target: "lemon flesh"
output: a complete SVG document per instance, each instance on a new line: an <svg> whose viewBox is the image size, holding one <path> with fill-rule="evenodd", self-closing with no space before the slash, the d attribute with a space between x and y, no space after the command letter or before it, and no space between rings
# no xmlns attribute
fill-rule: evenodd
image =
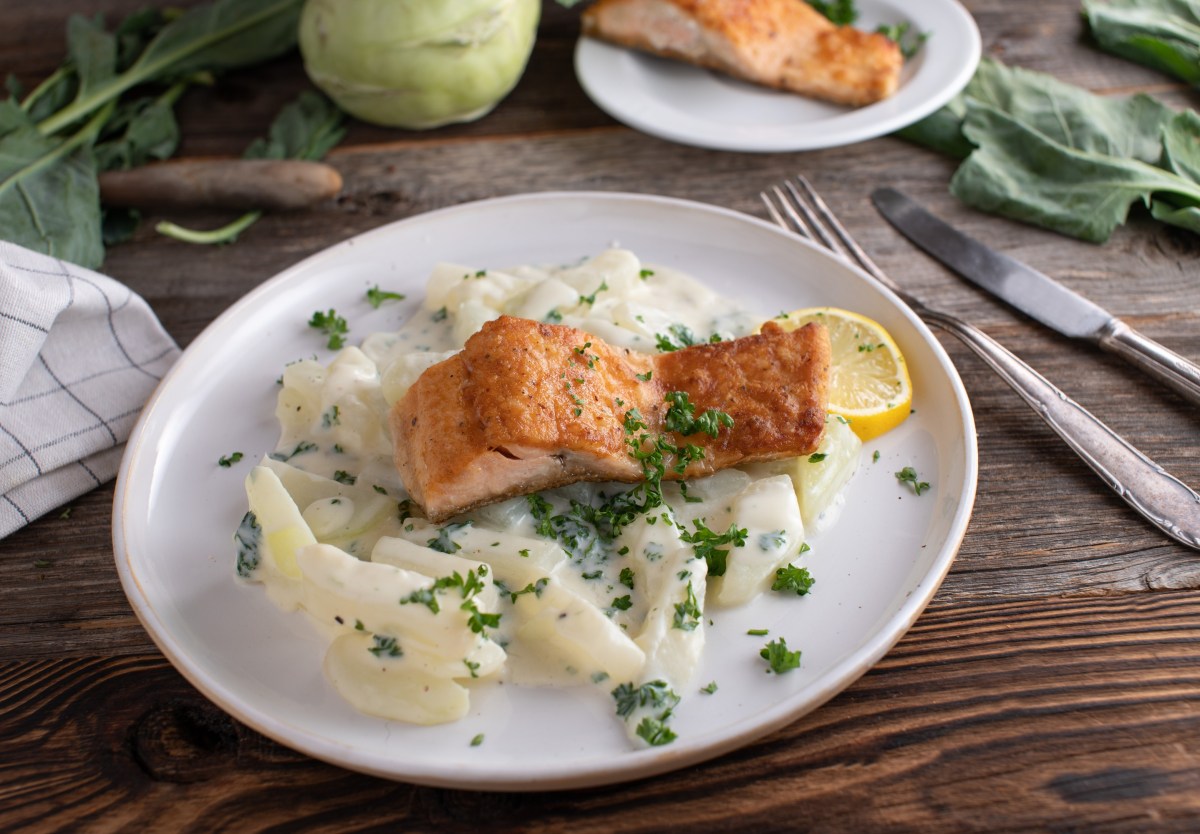
<svg viewBox="0 0 1200 834"><path fill-rule="evenodd" d="M832 348L828 411L847 419L854 433L863 441L873 439L900 425L911 412L912 386L904 357L892 337L882 325L860 314L832 307L798 309L774 321L790 331L810 322L822 322L828 329Z"/></svg>

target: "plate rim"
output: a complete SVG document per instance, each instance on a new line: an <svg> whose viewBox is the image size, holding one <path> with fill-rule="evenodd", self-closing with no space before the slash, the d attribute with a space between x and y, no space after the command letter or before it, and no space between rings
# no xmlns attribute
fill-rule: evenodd
<svg viewBox="0 0 1200 834"><path fill-rule="evenodd" d="M796 130L792 139L771 135L761 139L751 139L728 132L699 136L674 128L672 119L652 119L625 105L621 95L608 90L592 69L598 50L613 50L632 54L635 59L666 60L613 45L582 35L577 39L573 60L577 80L590 100L612 118L643 133L670 141L705 149L755 153L769 153L807 151L844 146L880 137L910 125L929 115L948 102L963 89L970 80L982 56L982 38L973 16L959 0L916 0L942 7L938 10L951 14L950 22L955 24L954 34L964 36L966 40L954 42L962 57L954 64L956 71L942 82L937 91L907 110L883 119L870 126L842 132L812 132ZM818 122L824 126L836 122L840 116ZM699 67L691 67L697 73L713 72ZM931 38L923 47L929 50L931 43L938 43ZM799 127L806 123L797 122L794 126Z"/></svg>
<svg viewBox="0 0 1200 834"><path fill-rule="evenodd" d="M871 669L907 633L935 595L958 554L974 508L978 482L978 442L973 412L962 380L942 345L910 308L886 288L878 287L864 272L813 243L749 214L694 200L641 193L554 190L502 196L456 204L396 220L335 243L276 273L230 305L197 335L160 382L142 412L128 440L117 477L112 519L114 558L118 575L130 604L146 632L174 668L207 699L245 725L283 745L310 757L356 772L428 786L496 791L561 790L607 785L649 777L708 760L743 747L817 709ZM210 342L221 337L222 324L298 273L308 271L323 260L339 258L345 250L370 237L389 235L396 226L434 221L447 214L503 207L518 202L554 202L564 200L656 203L668 210L697 210L756 225L813 250L858 274L868 286L876 288L913 324L937 358L953 392L963 429L964 479L962 497L948 526L949 533L916 590L863 644L816 681L816 692L801 706L787 709L788 697L776 703L766 713L738 722L723 736L702 747L674 750L670 747L639 750L601 767L588 767L564 774L561 768L544 763L539 771L523 770L519 778L494 774L489 778L447 766L436 772L389 767L386 758L374 752L328 742L325 738L292 726L246 703L219 681L211 680L171 638L131 564L126 532L131 473L142 454L154 454L144 443L163 396ZM747 729L734 730L749 721L754 725Z"/></svg>

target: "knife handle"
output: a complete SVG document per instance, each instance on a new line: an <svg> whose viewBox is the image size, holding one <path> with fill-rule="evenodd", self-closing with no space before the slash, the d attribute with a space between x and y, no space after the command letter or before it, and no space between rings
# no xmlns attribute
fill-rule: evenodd
<svg viewBox="0 0 1200 834"><path fill-rule="evenodd" d="M919 308L920 315L931 324L937 325L959 338L998 373L1119 497L1169 537L1189 547L1200 550L1200 495L1131 445L1097 418L984 332L954 317L925 308Z"/></svg>
<svg viewBox="0 0 1200 834"><path fill-rule="evenodd" d="M1139 332L1115 317L1101 331L1098 342L1100 347L1125 359L1175 390L1184 397L1195 404L1200 404L1200 367Z"/></svg>

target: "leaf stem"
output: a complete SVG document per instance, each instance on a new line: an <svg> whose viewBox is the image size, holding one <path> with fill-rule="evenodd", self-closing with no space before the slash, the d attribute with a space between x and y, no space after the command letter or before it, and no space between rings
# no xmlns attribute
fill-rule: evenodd
<svg viewBox="0 0 1200 834"><path fill-rule="evenodd" d="M64 65L55 70L52 74L45 79L27 95L20 105L22 111L28 112L36 102L39 99L49 90L62 79L67 77L73 70L67 66Z"/></svg>
<svg viewBox="0 0 1200 834"><path fill-rule="evenodd" d="M155 45L171 30L170 26L162 30L130 68L93 90L89 95L77 98L71 104L39 123L37 127L43 135L51 135L92 112L136 85L151 80L183 59L265 21L291 7L296 6L299 0L280 0L256 14L238 21L233 25L184 42L176 48L156 57L152 55Z"/></svg>
<svg viewBox="0 0 1200 834"><path fill-rule="evenodd" d="M263 212L258 209L247 213L231 223L217 229L207 231L190 229L168 221L162 221L156 225L155 230L161 234L188 243L203 245L230 243L234 242L240 233L250 226L261 217Z"/></svg>
<svg viewBox="0 0 1200 834"><path fill-rule="evenodd" d="M55 163L75 150L80 146L92 140L110 116L116 105L116 101L110 101L82 128L72 136L26 165L12 172L0 182L0 195L16 185L24 178L35 174Z"/></svg>

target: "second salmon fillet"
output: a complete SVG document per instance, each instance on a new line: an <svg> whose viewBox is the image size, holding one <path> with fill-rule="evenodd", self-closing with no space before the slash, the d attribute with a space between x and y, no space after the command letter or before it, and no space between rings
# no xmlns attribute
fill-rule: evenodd
<svg viewBox="0 0 1200 834"><path fill-rule="evenodd" d="M464 511L508 498L579 481L639 482L644 478L643 466L630 454L628 418L634 408L650 433L670 435L675 446L698 445L706 454L677 474L668 466L666 478L699 477L737 464L810 454L817 447L824 429L830 362L829 336L823 325L811 324L790 332L768 322L760 334L653 356L613 347L575 328L504 316L488 323L467 341L462 352L426 370L393 409L390 416L397 466L408 492L431 521L438 522ZM671 392L685 393L698 416L710 408L730 414L734 424L712 437L702 433L682 437L664 428Z"/></svg>
<svg viewBox="0 0 1200 834"><path fill-rule="evenodd" d="M802 0L599 0L584 11L582 19L583 34L717 70L755 83L838 103L859 106L889 97L898 87L903 58L898 45L882 34L865 32L849 26L836 26Z"/></svg>

